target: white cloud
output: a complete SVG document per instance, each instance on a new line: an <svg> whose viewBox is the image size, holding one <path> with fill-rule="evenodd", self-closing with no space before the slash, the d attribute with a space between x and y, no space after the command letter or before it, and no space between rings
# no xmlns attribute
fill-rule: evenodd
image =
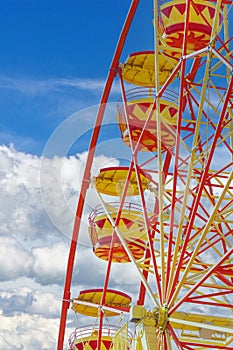
<svg viewBox="0 0 233 350"><path fill-rule="evenodd" d="M0 350L22 349L27 350L31 349L38 350L42 349L47 350L55 349L57 340L57 335L59 327L59 320L61 301L51 292L40 291L33 289L24 287L22 288L14 288L4 291L0 291L0 303L2 310L0 310ZM70 333L69 329L66 336Z"/></svg>
<svg viewBox="0 0 233 350"><path fill-rule="evenodd" d="M56 295L55 291L47 292L44 290L39 290L34 288L24 287L17 287L9 289L0 291L0 303L2 311L1 314L7 317L11 316L15 316L24 313L32 314L36 314L48 318L58 318L60 314L61 300Z"/></svg>
<svg viewBox="0 0 233 350"><path fill-rule="evenodd" d="M58 326L58 319L52 319L48 318L44 319L43 317L37 315L21 314L11 317L7 317L0 315L1 334L0 339L0 350L9 350L13 349L18 350L27 350L31 349L36 350L48 350L55 349L56 345L56 337Z"/></svg>
<svg viewBox="0 0 233 350"><path fill-rule="evenodd" d="M127 286L128 289L130 285L131 286L135 287L135 286L140 284L140 281L139 276L136 271L133 265L129 263L125 263L127 264L115 264L113 267L112 272L112 276L114 281L119 288L122 286Z"/></svg>
<svg viewBox="0 0 233 350"><path fill-rule="evenodd" d="M59 244L54 244L49 246L32 248L32 254L34 261L32 272L33 276L36 280L38 282L42 284L62 284L64 281L64 277L66 269L68 245L61 243L57 243Z"/></svg>
<svg viewBox="0 0 233 350"><path fill-rule="evenodd" d="M0 276L1 280L10 280L25 276L34 278L42 284L57 283L63 283L68 251L68 242L57 230L70 237L72 230L75 210L82 177L87 156L87 152L67 158L63 157L45 158L42 170L40 157L15 151L14 147L0 146L0 189L1 193L0 202L0 234L2 234ZM82 225L82 236L81 243L91 246L88 234L87 223L87 217L89 213L97 203L93 190L89 189L87 199L87 206L84 212L84 221ZM119 164L116 159L99 156L93 162L93 174L97 172L99 168L105 165L109 166ZM45 209L46 209L54 225L51 224ZM44 204L41 199L41 189L43 196Z"/></svg>
<svg viewBox="0 0 233 350"><path fill-rule="evenodd" d="M38 230L35 224L36 219L40 216L43 209L39 198L40 194L39 172L40 160L38 157L18 152L12 147L0 146L0 189L1 193L0 202L0 234L8 234L21 233L25 236L35 234L39 231Z"/></svg>
<svg viewBox="0 0 233 350"><path fill-rule="evenodd" d="M69 88L85 90L91 92L97 93L102 92L105 83L105 79L98 79L76 78L58 78L40 79L24 78L26 77L18 78L10 76L1 76L0 83L0 89L9 90L15 91L25 95L34 96L39 95L43 95L50 92L61 92L65 88ZM120 91L120 87L118 87L114 84L113 91L119 93Z"/></svg>
<svg viewBox="0 0 233 350"><path fill-rule="evenodd" d="M1 236L0 255L0 278L5 289L0 291L0 350L23 349L44 350L53 350L56 346L64 279L69 248L69 240L57 230L61 222L66 235L70 236L72 228L76 204L87 153L66 157L47 158L43 174L46 180L44 186L48 208L52 210L53 223L51 223L41 198L41 157L19 152L13 147L0 146L0 232ZM81 288L89 288L95 284L98 288L103 285L106 263L95 257L92 251L86 224L82 223L77 255L78 263L73 275L74 283L72 288L75 296ZM97 172L99 168L105 165L109 166L119 164L118 160L101 155L95 158L93 165L93 173ZM84 209L84 219L87 223L88 213L97 203L93 190L88 190L87 205ZM67 331L67 336L71 333L72 329ZM97 267L97 273L93 266Z"/></svg>
<svg viewBox="0 0 233 350"><path fill-rule="evenodd" d="M6 339L7 335L9 335L9 331L7 330L3 332L3 335L0 335L0 349L3 350L14 350L15 348L14 342L13 342L9 339L11 343L9 343Z"/></svg>
<svg viewBox="0 0 233 350"><path fill-rule="evenodd" d="M14 147L0 146L0 189L1 193L0 202L0 234L13 236L17 239L26 244L31 248L35 245L40 245L42 237L45 241L51 241L51 234L57 233L58 229L67 236L71 235L78 194L86 160L87 152L75 156L65 157L43 158L42 169L40 157L15 151ZM94 160L93 169L93 173L96 173L99 168L105 164L111 165L118 164L118 160L108 158L104 156L99 156ZM96 201L94 198L93 191L90 190L88 194L88 205L95 205ZM43 197L44 204L41 199L41 193ZM29 239L32 235L34 240ZM48 214L52 222L49 220Z"/></svg>
<svg viewBox="0 0 233 350"><path fill-rule="evenodd" d="M51 159L44 157L42 161L41 174L41 191L43 202L47 212L55 226L66 236L70 237L72 231L75 212L77 204L78 194L80 190L85 165L87 157L87 151L74 156L64 157L55 157ZM92 169L92 174L97 174L99 169L104 166L110 166L120 164L115 158L108 158L104 155L100 155L94 159ZM83 225L88 224L85 220L85 209L89 212L94 208L97 202L93 189L89 188L86 201L87 205L84 210Z"/></svg>
<svg viewBox="0 0 233 350"><path fill-rule="evenodd" d="M32 303L29 309L30 313L46 316L45 317L51 316L49 317L55 316L59 316L60 312L61 302L60 300L55 298L54 294L50 293L41 292L35 291L33 294L33 298Z"/></svg>
<svg viewBox="0 0 233 350"><path fill-rule="evenodd" d="M0 280L4 281L5 280L13 280L21 276L27 275L31 269L32 263L32 258L29 253L25 250L19 242L12 238L6 237L1 237L0 254Z"/></svg>

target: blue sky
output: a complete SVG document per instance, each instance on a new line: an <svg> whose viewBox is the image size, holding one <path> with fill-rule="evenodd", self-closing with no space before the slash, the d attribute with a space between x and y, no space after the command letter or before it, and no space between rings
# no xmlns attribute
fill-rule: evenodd
<svg viewBox="0 0 233 350"><path fill-rule="evenodd" d="M37 154L41 154L48 138L57 126L68 117L81 109L98 103L100 98L104 83L121 28L130 4L130 0L116 0L112 1L102 0L81 1L69 0L64 1L26 0L9 0L0 3L0 30L2 34L0 40L1 49L0 62L0 135L1 143L6 144L13 143L18 150ZM151 2L144 2L134 21L141 24L135 26L136 31L131 39L132 48L126 45L125 58L131 50L150 49L151 38L144 35L149 26L152 34L152 23L143 17L143 13L151 6Z"/></svg>

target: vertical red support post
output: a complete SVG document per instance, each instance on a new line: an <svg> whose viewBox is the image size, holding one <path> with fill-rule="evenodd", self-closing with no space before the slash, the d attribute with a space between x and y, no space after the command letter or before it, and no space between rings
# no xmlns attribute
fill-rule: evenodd
<svg viewBox="0 0 233 350"><path fill-rule="evenodd" d="M87 160L81 188L76 212L70 249L67 266L62 306L60 320L60 324L57 348L57 350L63 350L67 313L70 303L70 289L72 278L77 242L85 199L87 190L89 186L91 167L99 134L106 106L114 78L115 78L117 69L119 65L119 61L124 45L129 30L136 11L140 0L132 0L131 5L124 24L116 48L110 68L100 103L92 136L89 148Z"/></svg>

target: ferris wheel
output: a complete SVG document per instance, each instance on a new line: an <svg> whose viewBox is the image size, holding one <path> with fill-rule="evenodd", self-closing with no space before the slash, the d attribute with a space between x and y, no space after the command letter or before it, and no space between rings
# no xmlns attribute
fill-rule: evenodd
<svg viewBox="0 0 233 350"><path fill-rule="evenodd" d="M121 58L126 38L139 4L139 0L133 0L119 39L100 104L91 141L75 219L65 282L58 343L58 350L62 350L68 311L82 316L82 324L74 330L69 339L69 349L125 350L180 349L190 350L215 349L233 349L233 111L233 70L232 37L230 31L232 0L191 0L155 1L148 16L154 35L152 46L142 51L129 52L127 60ZM92 247L91 253L107 267L103 285L81 290L78 295L71 295L72 276L81 220L87 192L92 188L100 203L90 212L88 220L89 226L88 233ZM129 166L102 167L97 174L91 174L91 168L109 96L114 78L119 82L121 89L121 99L116 105L115 112L123 146L130 151ZM126 275L133 269L138 279L137 290L132 294L122 285L120 289L112 288L112 271L118 265Z"/></svg>

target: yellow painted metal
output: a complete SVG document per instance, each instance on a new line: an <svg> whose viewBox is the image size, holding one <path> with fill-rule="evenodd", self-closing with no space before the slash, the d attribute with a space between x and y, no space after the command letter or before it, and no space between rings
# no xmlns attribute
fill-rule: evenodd
<svg viewBox="0 0 233 350"><path fill-rule="evenodd" d="M150 350L154 349L160 349L160 336L165 330L167 322L168 316L167 310L166 306L157 307L152 311L147 311L144 306L140 305L135 305L131 307L130 314L130 320L136 324L136 335L137 333L136 342L136 349Z"/></svg>
<svg viewBox="0 0 233 350"><path fill-rule="evenodd" d="M227 191L232 184L233 176L233 171L232 171L219 197L217 202L216 202L212 212L202 232L200 233L198 241L194 250L185 269L173 295L172 299L170 303L172 305L178 294L180 290L181 289L186 277L189 272L194 260L196 257L204 240L215 217Z"/></svg>
<svg viewBox="0 0 233 350"><path fill-rule="evenodd" d="M132 322L136 323L142 319L144 318L145 311L145 307L142 305L132 305L130 309L130 322Z"/></svg>
<svg viewBox="0 0 233 350"><path fill-rule="evenodd" d="M160 109L162 101L158 96L160 81L159 76L156 72L160 69L159 48L159 15L157 9L159 8L157 0L154 0L154 3L153 3L155 11L154 22L154 39L155 61L155 69L156 101L156 124L157 146L157 150L158 158L157 156L158 176L158 193L159 215L159 220L160 242L160 249L161 271L161 304L163 304L165 300L165 293L166 295L165 286L166 269L165 264L165 240L164 221L163 212L164 214L163 206L164 204L163 199L164 187L163 180L164 176L163 171L162 150L163 152L162 139L162 121L160 117ZM173 146L176 138L173 135Z"/></svg>
<svg viewBox="0 0 233 350"><path fill-rule="evenodd" d="M125 239L131 239L136 238L146 240L145 225L143 219L142 212L138 212L131 210L123 210L121 213L120 219L118 224L118 228L121 233ZM112 231L113 227L106 214L102 214L95 217L94 221L95 225L96 233L99 239L112 235ZM113 220L116 220L117 213L117 209L116 207L114 212L109 211ZM101 226L97 226L99 222L101 222Z"/></svg>
<svg viewBox="0 0 233 350"><path fill-rule="evenodd" d="M92 290L88 290L80 292L79 296L73 300L72 310L77 313L82 314L87 316L96 317L99 315L99 309L95 306L101 304L102 297L103 291L99 289L94 289ZM131 298L125 294L126 293L110 290L106 291L105 306L114 307L119 310L124 309L128 309L131 301ZM119 312L115 312L109 309L105 310L105 315L109 317L111 316L115 316L119 314ZM80 305L79 301L83 302ZM92 306L91 304L96 305Z"/></svg>
<svg viewBox="0 0 233 350"><path fill-rule="evenodd" d="M152 302L154 306L158 306L159 304L157 297L153 292L152 289L149 284L142 272L139 265L135 259L124 238L121 233L115 225L114 221L108 211L106 204L103 200L95 184L95 182L93 182L93 187L95 190L95 192L100 201L105 212L108 217L108 218L111 223L113 228L112 232L116 231L115 232L118 238L121 242L129 257L131 262L133 262L134 265L137 273L151 298Z"/></svg>
<svg viewBox="0 0 233 350"><path fill-rule="evenodd" d="M202 314L196 314L180 312L175 312L168 320L171 326L180 333L179 339L184 341L188 341L191 345L192 343L201 344L212 345L214 350L215 346L221 346L223 349L225 345L226 347L228 342L232 345L233 325L233 320L222 317L210 316Z"/></svg>
<svg viewBox="0 0 233 350"><path fill-rule="evenodd" d="M127 60L122 66L122 73L123 79L127 82L138 86L151 87L155 87L155 56L153 51L147 51L141 52L134 53L129 56ZM158 59L159 71L158 69L159 84L163 85L170 75L174 69L177 64L177 60L165 54L166 53L158 52Z"/></svg>
<svg viewBox="0 0 233 350"><path fill-rule="evenodd" d="M130 349L145 350L156 350L161 349L160 337L166 330L167 321L179 337L180 341L185 341L190 343L212 345L214 350L214 346L221 346L222 348L227 345L227 343L231 344L233 332L233 319L217 316L210 316L210 315L181 312L175 312L170 316L167 315L167 308L165 307L156 308L152 311L148 311L142 306L133 305L133 311L131 319L136 323L136 338L134 339L134 343ZM121 335L124 340L124 345L126 341L126 332ZM171 339L168 332L167 334L168 346ZM119 347L114 347L114 350L121 350L126 348L121 348L119 344ZM121 343L119 341L116 345ZM172 348L170 343L170 349Z"/></svg>
<svg viewBox="0 0 233 350"><path fill-rule="evenodd" d="M159 112L159 119L163 122L172 125L176 125L177 123L177 110L178 108L175 100L174 102L168 100L162 99L160 99L160 108L157 108ZM145 122L150 112L154 99L150 98L145 98L141 99L131 100L128 104L129 107L132 106L134 107L133 111L132 111L135 116L135 118L139 121ZM156 120L156 113L153 113L151 120L155 122ZM134 117L130 116L131 120Z"/></svg>
<svg viewBox="0 0 233 350"><path fill-rule="evenodd" d="M187 35L187 46L188 52L196 51L205 47L208 46L211 36L211 30L213 26L215 34L220 30L220 25L222 21L222 16L217 10L218 21L214 21L216 5L209 1L195 0L190 3L189 28ZM184 38L184 27L186 10L186 1L182 0L176 0L167 2L160 7L162 25L162 33L163 43L171 47L180 49L182 46Z"/></svg>
<svg viewBox="0 0 233 350"><path fill-rule="evenodd" d="M174 312L171 317L167 318L169 322L174 329L180 329L184 332L190 331L198 331L204 335L204 330L208 330L213 333L220 332L226 336L231 336L233 333L233 319L228 319L224 317L213 316L201 314L188 313L182 312ZM191 332L190 333L186 336L190 336Z"/></svg>
<svg viewBox="0 0 233 350"><path fill-rule="evenodd" d="M133 210L133 203L131 210L131 205L129 202L127 209L123 209L121 212L120 218L117 226L122 235L136 260L141 259L144 255L146 247L147 236L142 211L140 212ZM89 229L90 236L92 241L95 255L104 260L108 260L109 253L111 245L113 228L111 221L108 219L108 215L101 213L100 215L96 215ZM118 238L113 244L113 261L122 263L130 261L123 246ZM112 206L108 205L109 214L114 222L116 221L118 210L119 209Z"/></svg>
<svg viewBox="0 0 233 350"><path fill-rule="evenodd" d="M98 192L112 196L117 196L121 197L126 181L129 169L122 167L115 168L111 168L101 169L98 176L94 180L96 188ZM139 190L137 181L135 171L132 171L127 191L126 196L133 196L139 194ZM151 176L149 174L141 173L140 176L142 184L143 190L148 188L151 180Z"/></svg>
<svg viewBox="0 0 233 350"><path fill-rule="evenodd" d="M198 141L200 130L201 123L205 100L209 76L209 71L211 60L211 53L209 52L207 56L207 61L204 74L201 93L199 106L195 131L193 139L193 143L190 160L188 172L186 180L186 188L189 188L192 176L194 164L196 160L196 146ZM189 193L187 190L184 195L182 208L181 215L180 223L176 240L174 252L173 256L172 267L170 276L170 280L168 288L167 293L169 293L171 286L173 282L173 278L176 270L176 265L179 258L179 246L183 243L182 241L183 223L185 216L184 214L186 209ZM213 32L216 25L214 22L213 27ZM177 297L178 291L177 289L175 293ZM217 21L217 17L215 17L215 23ZM174 297L172 300L175 301ZM178 285L181 287L181 284Z"/></svg>
<svg viewBox="0 0 233 350"><path fill-rule="evenodd" d="M126 350L130 347L128 347L132 340L132 339L129 338L128 327L128 323L125 323L121 328L119 331L117 331L113 338L113 350Z"/></svg>
<svg viewBox="0 0 233 350"><path fill-rule="evenodd" d="M145 318L139 323L138 323L136 327L137 335L136 349L139 350L157 350L159 349L158 344L158 340L156 332L156 321L151 317L147 317L149 318Z"/></svg>
<svg viewBox="0 0 233 350"><path fill-rule="evenodd" d="M122 135L123 140L127 146L130 146L130 131L133 144L136 144L140 139L140 143L139 147L140 151L157 151L158 147L158 140L161 140L162 145L161 146L164 150L164 147L169 148L174 146L176 134L175 128L177 121L177 112L178 108L175 102L162 99L159 102L159 107L153 112L149 122L147 122L153 105L154 99L147 97L149 98L137 99L128 102L127 107L127 120L124 112L122 114L122 110L118 110L117 119ZM157 120L160 120L160 132L157 134ZM144 128L146 121L147 123L146 129Z"/></svg>
<svg viewBox="0 0 233 350"><path fill-rule="evenodd" d="M159 329L159 330L163 332L166 328L167 323L168 319L168 309L166 305L162 305L159 309L158 311L158 315L157 326Z"/></svg>

